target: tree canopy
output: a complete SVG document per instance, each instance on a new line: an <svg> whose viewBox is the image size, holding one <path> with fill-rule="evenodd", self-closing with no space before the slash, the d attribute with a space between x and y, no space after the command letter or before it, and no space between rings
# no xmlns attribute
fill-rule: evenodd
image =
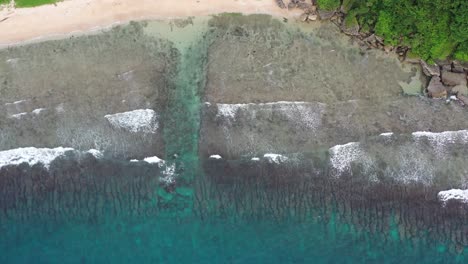
<svg viewBox="0 0 468 264"><path fill-rule="evenodd" d="M326 10L335 9L342 5L342 9L346 14L348 21L356 19L362 31L373 33L384 38L386 44L394 46L400 45L410 47L413 54L429 61L451 57L464 61L468 61L468 1L464 0L341 0L317 0L319 8Z"/></svg>

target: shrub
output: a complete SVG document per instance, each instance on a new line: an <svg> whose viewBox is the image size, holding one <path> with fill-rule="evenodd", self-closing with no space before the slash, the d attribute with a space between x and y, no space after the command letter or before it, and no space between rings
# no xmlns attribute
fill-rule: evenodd
<svg viewBox="0 0 468 264"><path fill-rule="evenodd" d="M341 3L341 1L339 0L317 0L318 6L321 9L329 11L335 10L340 7Z"/></svg>

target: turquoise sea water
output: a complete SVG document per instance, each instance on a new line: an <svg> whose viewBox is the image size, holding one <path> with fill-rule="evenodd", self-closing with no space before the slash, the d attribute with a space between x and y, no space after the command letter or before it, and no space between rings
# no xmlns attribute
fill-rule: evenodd
<svg viewBox="0 0 468 264"><path fill-rule="evenodd" d="M228 219L209 218L202 221L197 217L121 221L115 219L105 224L73 224L62 226L51 226L47 228L32 224L26 232L19 226L15 237L14 231L10 230L2 236L2 263L221 263L412 263L464 263L465 259L461 256L449 252L448 248L443 244L429 246L422 242L413 242L396 239L388 239L382 235L365 233L358 234L347 225L332 222L328 224L309 222L303 223L292 220L278 222L272 219L233 222ZM4 244L7 237L8 245ZM10 229L16 227L10 224Z"/></svg>
<svg viewBox="0 0 468 264"><path fill-rule="evenodd" d="M332 181L326 170L321 170L326 164L314 168L305 165L292 168L266 163L255 166L242 160L227 161L207 160L200 158L198 147L203 91L206 81L207 54L213 36L208 31L175 47L171 55L178 65L170 74L169 97L163 133L166 164L162 167L111 159L100 160L93 158L57 161L48 172L41 166L6 167L1 169L0 263L341 263L467 263L466 215L458 206L442 208L433 198L425 199L424 194L434 194L435 190L421 186L378 185L372 186L359 180ZM157 179L176 175L177 183L161 184Z"/></svg>

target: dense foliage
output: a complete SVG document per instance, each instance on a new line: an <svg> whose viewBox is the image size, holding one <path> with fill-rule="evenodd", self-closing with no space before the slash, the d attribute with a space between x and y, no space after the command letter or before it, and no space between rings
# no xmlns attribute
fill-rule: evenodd
<svg viewBox="0 0 468 264"><path fill-rule="evenodd" d="M317 3L320 9L326 10L328 11L337 9L341 5L341 1L339 0L317 0Z"/></svg>
<svg viewBox="0 0 468 264"><path fill-rule="evenodd" d="M58 2L60 0L14 0L16 8L17 7L32 7L46 4L50 4ZM0 4L6 4L10 2L10 0L0 0Z"/></svg>
<svg viewBox="0 0 468 264"><path fill-rule="evenodd" d="M438 59L444 59L450 56L463 61L468 61L468 0L342 0L343 9L347 14L347 20L352 21L354 17L361 27L361 31L374 32L385 39L385 43L393 46L400 45L409 46L413 54L430 61ZM325 2L337 2L330 0L322 0Z"/></svg>

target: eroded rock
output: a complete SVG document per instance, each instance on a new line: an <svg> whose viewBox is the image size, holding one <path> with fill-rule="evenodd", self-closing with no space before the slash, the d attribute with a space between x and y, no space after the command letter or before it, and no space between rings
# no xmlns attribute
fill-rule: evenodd
<svg viewBox="0 0 468 264"><path fill-rule="evenodd" d="M359 36L359 30L360 28L358 23L357 25L357 23L350 26L347 26L346 23L343 22L341 28L341 29L345 34L355 36Z"/></svg>
<svg viewBox="0 0 468 264"><path fill-rule="evenodd" d="M321 10L319 8L318 13L318 14L321 20L324 20L331 19L335 13L335 11L331 11Z"/></svg>
<svg viewBox="0 0 468 264"><path fill-rule="evenodd" d="M443 84L441 81L440 77L436 76L433 76L427 88L426 87L428 95L428 96L434 98L443 98L447 96L447 89Z"/></svg>
<svg viewBox="0 0 468 264"><path fill-rule="evenodd" d="M463 73L457 73L453 72L443 71L442 74L442 82L446 85L450 86L461 85L465 85L466 87L467 82L466 75Z"/></svg>
<svg viewBox="0 0 468 264"><path fill-rule="evenodd" d="M464 68L462 65L457 62L453 62L451 71L457 73L463 73L465 69Z"/></svg>
<svg viewBox="0 0 468 264"><path fill-rule="evenodd" d="M430 65L425 62L426 61L420 60L420 63L423 71L426 76L440 76L440 70L438 66L436 65Z"/></svg>
<svg viewBox="0 0 468 264"><path fill-rule="evenodd" d="M458 100L464 105L468 105L468 98L467 96L458 94L457 97Z"/></svg>
<svg viewBox="0 0 468 264"><path fill-rule="evenodd" d="M286 6L282 0L275 0L279 8L280 6L281 9L285 9L286 7Z"/></svg>

